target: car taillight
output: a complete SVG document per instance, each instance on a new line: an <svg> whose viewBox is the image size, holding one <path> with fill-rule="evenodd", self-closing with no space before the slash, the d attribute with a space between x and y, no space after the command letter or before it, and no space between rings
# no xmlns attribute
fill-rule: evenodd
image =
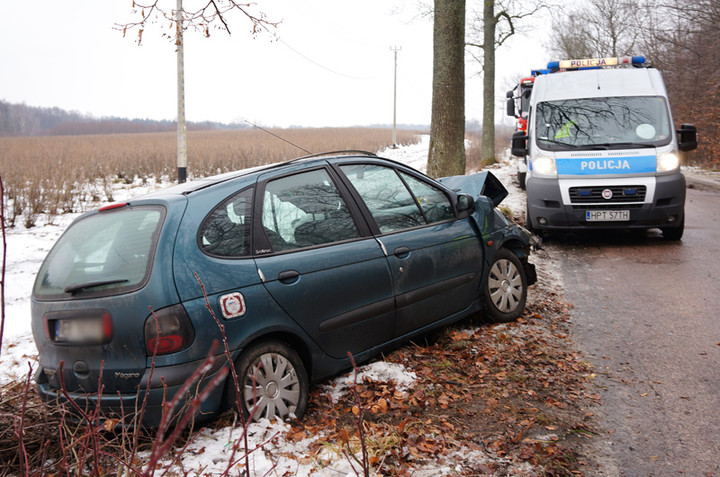
<svg viewBox="0 0 720 477"><path fill-rule="evenodd" d="M157 311L153 314L149 315L145 322L144 329L146 349L148 355L151 356L154 354L161 355L172 353L186 349L193 342L195 334L194 329L186 312L182 305L175 305Z"/></svg>

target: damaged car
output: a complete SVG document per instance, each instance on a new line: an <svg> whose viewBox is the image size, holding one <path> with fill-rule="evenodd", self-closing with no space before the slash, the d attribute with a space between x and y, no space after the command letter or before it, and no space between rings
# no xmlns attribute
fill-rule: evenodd
<svg viewBox="0 0 720 477"><path fill-rule="evenodd" d="M38 272L32 295L32 328L41 364L35 378L40 396L47 401L73 401L73 408L82 416L152 427L187 413L200 420L233 406L250 419L301 417L307 409L310 384L351 368L351 358L360 363L413 338L471 315L483 314L492 322L514 321L524 311L528 287L536 281L527 231L507 219L496 208L508 192L490 172L434 180L408 166L364 152L348 151L311 156L189 182L87 213L75 220L52 248Z"/></svg>

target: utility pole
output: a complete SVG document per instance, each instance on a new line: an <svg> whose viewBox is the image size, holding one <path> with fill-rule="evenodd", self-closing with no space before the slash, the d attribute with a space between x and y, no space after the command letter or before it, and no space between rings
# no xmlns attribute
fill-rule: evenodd
<svg viewBox="0 0 720 477"><path fill-rule="evenodd" d="M390 48L394 53L394 85L393 108L393 120L392 147L397 149L397 143L396 120L396 111L397 89L397 59L398 51L401 51L402 48L398 46L395 46Z"/></svg>
<svg viewBox="0 0 720 477"><path fill-rule="evenodd" d="M178 183L182 183L186 182L187 168L186 126L185 111L184 84L184 64L183 31L184 27L183 23L182 0L177 0L176 20L177 36L176 42L177 50L177 105L178 109L177 118L177 177Z"/></svg>

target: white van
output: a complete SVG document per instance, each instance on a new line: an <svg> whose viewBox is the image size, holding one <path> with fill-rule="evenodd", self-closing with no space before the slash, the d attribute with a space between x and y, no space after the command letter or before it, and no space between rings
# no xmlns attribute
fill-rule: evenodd
<svg viewBox="0 0 720 477"><path fill-rule="evenodd" d="M676 133L665 88L660 71L646 66L643 56L559 61L548 63L549 73L535 77L530 103L527 133L517 132L513 135L512 154L527 157L527 226L534 231L580 229L637 229L660 228L666 240L680 240L684 229L685 180L680 170L680 152L697 148L696 128L684 123Z"/></svg>

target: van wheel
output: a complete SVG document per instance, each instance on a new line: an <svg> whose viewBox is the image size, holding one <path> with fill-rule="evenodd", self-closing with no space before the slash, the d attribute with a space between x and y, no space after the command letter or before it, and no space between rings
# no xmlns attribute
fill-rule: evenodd
<svg viewBox="0 0 720 477"><path fill-rule="evenodd" d="M274 417L283 420L293 415L298 418L302 417L307 409L309 390L309 380L303 362L294 350L282 342L263 342L249 348L236 360L235 365L240 387L239 401L245 418L257 421L262 418L272 419ZM232 407L237 410L238 396L231 376L225 390L226 402L236 404Z"/></svg>
<svg viewBox="0 0 720 477"><path fill-rule="evenodd" d="M518 172L517 175L520 189L525 190L526 188L526 177L527 173L525 172Z"/></svg>
<svg viewBox="0 0 720 477"><path fill-rule="evenodd" d="M486 284L483 291L486 311L486 315L491 322L498 323L503 323L515 320L524 312L527 296L527 279L521 263L518 257L507 249L500 249L489 269Z"/></svg>
<svg viewBox="0 0 720 477"><path fill-rule="evenodd" d="M684 232L684 216L679 225L675 227L665 227L661 228L662 235L664 240L671 241L676 241L681 240Z"/></svg>

